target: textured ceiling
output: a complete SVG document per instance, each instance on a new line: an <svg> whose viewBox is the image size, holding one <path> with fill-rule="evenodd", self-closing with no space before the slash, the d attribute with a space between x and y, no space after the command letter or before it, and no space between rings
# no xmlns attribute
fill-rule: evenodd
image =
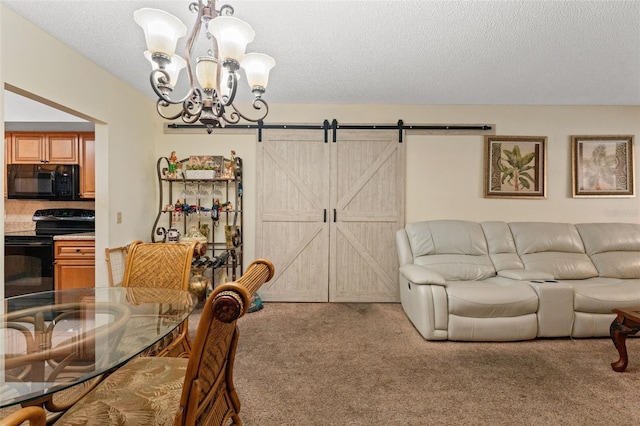
<svg viewBox="0 0 640 426"><path fill-rule="evenodd" d="M256 30L256 38L247 50L268 53L277 60L265 98L271 103L385 104L640 105L640 2L633 1L260 1L229 0L237 17L249 22ZM148 85L149 64L143 57L144 35L132 18L133 11L142 7L162 8L179 17L191 28L194 15L188 11L188 1L63 1L1 0L4 4L151 98L153 94ZM205 47L193 56L204 55Z"/></svg>

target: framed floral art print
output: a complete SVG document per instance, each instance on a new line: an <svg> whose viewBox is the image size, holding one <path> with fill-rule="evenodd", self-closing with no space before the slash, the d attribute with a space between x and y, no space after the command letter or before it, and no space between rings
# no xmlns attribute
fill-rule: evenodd
<svg viewBox="0 0 640 426"><path fill-rule="evenodd" d="M630 197L635 195L634 188L634 164L633 143L634 137L630 135L608 135L606 136L572 136L572 181L573 197Z"/></svg>
<svg viewBox="0 0 640 426"><path fill-rule="evenodd" d="M546 197L546 146L547 138L540 136L492 136L485 136L484 191L484 198L526 198L533 199Z"/></svg>

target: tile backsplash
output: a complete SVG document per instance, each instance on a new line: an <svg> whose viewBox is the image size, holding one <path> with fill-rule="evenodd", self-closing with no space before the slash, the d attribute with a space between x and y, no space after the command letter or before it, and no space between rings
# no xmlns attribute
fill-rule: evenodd
<svg viewBox="0 0 640 426"><path fill-rule="evenodd" d="M38 209L59 208L68 208L91 209L95 209L95 201L57 201L35 200L17 200L5 198L4 203L5 212L4 231L9 232L35 229L35 224L32 220L33 213Z"/></svg>

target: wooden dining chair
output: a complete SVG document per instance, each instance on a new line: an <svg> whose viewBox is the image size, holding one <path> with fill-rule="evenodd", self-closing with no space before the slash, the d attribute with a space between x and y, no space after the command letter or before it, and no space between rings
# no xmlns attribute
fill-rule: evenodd
<svg viewBox="0 0 640 426"><path fill-rule="evenodd" d="M46 412L40 407L30 406L23 408L17 409L7 416L0 419L0 426L18 426L26 422L31 426L46 426Z"/></svg>
<svg viewBox="0 0 640 426"><path fill-rule="evenodd" d="M166 357L144 357L136 358L113 373L84 398L69 410L56 422L56 426L83 425L166 425L187 426L196 425L219 426L231 424L242 425L239 415L240 402L233 383L233 367L238 339L237 319L247 312L254 294L262 284L270 280L275 273L271 261L260 259L251 263L244 274L237 281L223 284L215 288L205 303L189 359Z"/></svg>
<svg viewBox="0 0 640 426"><path fill-rule="evenodd" d="M108 268L109 285L112 287L121 285L124 277L124 271L129 245L110 248L105 248L105 258Z"/></svg>
<svg viewBox="0 0 640 426"><path fill-rule="evenodd" d="M175 289L188 290L192 259L196 242L182 243L147 243L137 240L128 245L128 250L122 283L122 287L139 287L163 289ZM191 350L191 344L188 332L188 321L186 321L172 334L155 346L147 351L144 355L183 357L188 357Z"/></svg>

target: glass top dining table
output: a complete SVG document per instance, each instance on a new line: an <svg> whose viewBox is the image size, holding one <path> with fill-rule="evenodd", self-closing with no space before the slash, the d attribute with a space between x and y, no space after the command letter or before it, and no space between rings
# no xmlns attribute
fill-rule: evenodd
<svg viewBox="0 0 640 426"><path fill-rule="evenodd" d="M119 367L172 333L192 312L198 300L191 292L169 289L108 287L55 291L29 294L5 299L1 317L0 340L3 344L0 350L0 408L19 403L25 405L38 404L60 391L96 378Z"/></svg>

